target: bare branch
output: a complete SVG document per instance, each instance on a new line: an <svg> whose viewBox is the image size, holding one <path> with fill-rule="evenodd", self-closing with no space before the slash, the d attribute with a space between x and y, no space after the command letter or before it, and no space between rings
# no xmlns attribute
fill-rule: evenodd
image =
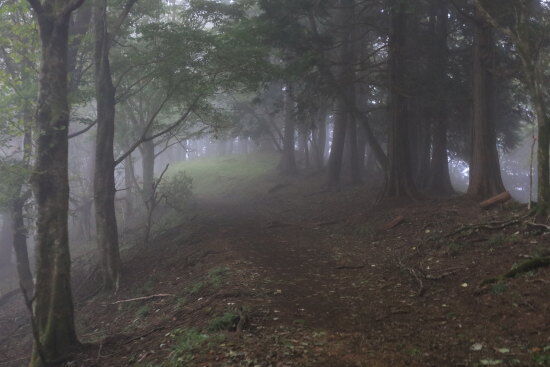
<svg viewBox="0 0 550 367"><path fill-rule="evenodd" d="M156 134L148 136L151 128L156 118L161 111L171 95L169 93L150 118L140 138L124 153L117 159L115 160L114 165L116 166L121 163L124 159L136 149L144 142L156 139L156 138L169 132L178 126L185 121L191 112L193 111L201 97L199 94L196 98L186 111L182 115L180 118L163 130Z"/></svg>
<svg viewBox="0 0 550 367"><path fill-rule="evenodd" d="M94 122L85 128L79 131L68 135L68 139L71 139L79 136L87 132L88 131L97 124L97 120L94 121Z"/></svg>

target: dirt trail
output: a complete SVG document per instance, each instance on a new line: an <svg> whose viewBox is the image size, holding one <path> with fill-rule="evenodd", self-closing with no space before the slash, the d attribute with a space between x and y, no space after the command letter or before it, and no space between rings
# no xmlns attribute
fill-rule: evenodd
<svg viewBox="0 0 550 367"><path fill-rule="evenodd" d="M246 199L238 195L198 201L199 214L191 221L159 237L152 248L138 250L126 263L128 271L124 287L115 298L120 299L158 293L176 294L177 298L158 299L122 308L108 305L115 299L103 296L82 298L76 303L82 339L95 343L95 349L77 359L77 366L161 366L174 355L170 330L207 329L207 325L218 316L239 307L248 321L242 333L229 332L221 344L210 344L187 351L195 366L334 366L523 366L547 366L550 358L545 350L550 343L550 270L546 269L500 284L480 294L476 293L476 286L483 279L503 273L514 264L548 246L548 238L525 233L515 227L501 233L477 232L458 240L440 238L462 223L502 218L514 214L511 210L484 212L462 198L442 201L374 206L370 189L363 187L326 194L310 183ZM217 285L210 281L212 269L229 268L230 278ZM381 230L382 226L397 215L405 215L406 222L388 231ZM30 345L27 337L26 344L19 341L19 352L8 355L13 359ZM18 341L12 338L5 348L13 350Z"/></svg>

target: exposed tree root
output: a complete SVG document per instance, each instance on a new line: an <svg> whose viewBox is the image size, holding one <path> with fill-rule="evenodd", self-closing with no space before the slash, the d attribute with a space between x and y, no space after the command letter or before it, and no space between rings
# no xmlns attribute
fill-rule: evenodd
<svg viewBox="0 0 550 367"><path fill-rule="evenodd" d="M539 268L550 266L550 256L545 257L540 257L529 260L519 265L508 272L498 277L494 278L487 279L481 282L479 289L487 285L492 284L508 279L513 278L517 276Z"/></svg>
<svg viewBox="0 0 550 367"><path fill-rule="evenodd" d="M449 238L461 233L468 231L473 231L482 229L489 230L498 230L503 229L510 226L522 223L524 219L529 217L533 214L531 213L524 214L526 215L504 221L497 221L485 223L476 224L468 225L464 225L456 230L444 236L443 238Z"/></svg>
<svg viewBox="0 0 550 367"><path fill-rule="evenodd" d="M424 274L420 271L412 267L409 267L403 264L402 260L398 260L398 266L403 270L409 273L409 274L416 282L418 286L417 295L418 297L422 296L425 292L426 291L422 278L426 278Z"/></svg>

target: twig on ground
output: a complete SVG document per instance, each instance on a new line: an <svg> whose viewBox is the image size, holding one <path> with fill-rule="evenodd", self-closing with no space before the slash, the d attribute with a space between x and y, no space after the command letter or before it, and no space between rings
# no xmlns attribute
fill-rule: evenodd
<svg viewBox="0 0 550 367"><path fill-rule="evenodd" d="M366 265L359 265L355 266L351 265L341 265L343 266L338 266L334 268L337 270L354 270L361 269L365 268Z"/></svg>
<svg viewBox="0 0 550 367"><path fill-rule="evenodd" d="M113 305L125 303L139 301L144 301L153 299L158 298L175 297L175 295L173 294L158 294L154 295L124 300L117 301L110 304Z"/></svg>

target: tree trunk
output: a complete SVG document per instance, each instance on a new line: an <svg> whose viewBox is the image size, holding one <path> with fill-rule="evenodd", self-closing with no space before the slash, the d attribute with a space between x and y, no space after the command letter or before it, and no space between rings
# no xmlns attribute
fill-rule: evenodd
<svg viewBox="0 0 550 367"><path fill-rule="evenodd" d="M37 209L36 232L37 251L36 288L33 305L33 329L36 337L30 367L45 367L53 362L59 362L75 347L79 345L75 331L73 298L71 288L71 261L68 240L68 219L69 197L68 164L68 141L69 119L67 52L69 23L72 10L69 6L69 1L57 1L55 6L33 6L39 26L41 43L41 62L38 99L36 115L36 159L31 181L33 186Z"/></svg>
<svg viewBox="0 0 550 367"><path fill-rule="evenodd" d="M340 176L342 169L342 164L346 137L347 123L347 119L348 115L347 111L347 107L344 99L337 96L334 115L335 115L334 121L333 136L329 158L328 165L328 182L327 186L331 189L338 188L340 181Z"/></svg>
<svg viewBox="0 0 550 367"><path fill-rule="evenodd" d="M297 173L297 169L295 157L295 128L294 103L292 99L290 86L287 86L287 89L284 93L284 109L285 119L283 145L283 149L279 167L280 172L287 175L293 175Z"/></svg>
<svg viewBox="0 0 550 367"><path fill-rule="evenodd" d="M361 174L360 169L358 144L357 131L357 126L350 113L350 119L347 125L347 143L346 141L347 146L349 162L349 168L352 185L353 183L355 185L361 183Z"/></svg>
<svg viewBox="0 0 550 367"><path fill-rule="evenodd" d="M125 217L127 221L133 217L134 203L134 196L136 188L135 185L135 179L134 166L132 154L130 153L124 162L125 182L126 190L124 211L125 209Z"/></svg>
<svg viewBox="0 0 550 367"><path fill-rule="evenodd" d="M155 146L153 141L147 141L142 143L140 150L142 157L143 188L143 198L144 202L148 202L152 198L153 192L154 179L155 161Z"/></svg>
<svg viewBox="0 0 550 367"><path fill-rule="evenodd" d="M94 23L95 31L95 86L97 109L97 127L95 161L94 184L95 215L96 221L97 243L100 256L104 290L116 290L119 286L122 265L119 250L117 221L115 207L115 197L116 191L114 173L115 167L114 160L115 104L115 88L113 84L109 60L110 42L106 24L107 12L106 0L96 0L95 5Z"/></svg>
<svg viewBox="0 0 550 367"><path fill-rule="evenodd" d="M448 105L446 95L447 91L448 49L447 41L448 35L448 6L446 1L436 0L432 0L431 21L431 31L433 42L432 53L431 57L433 82L433 96L432 100L440 100L433 106L432 127L432 157L430 165L430 170L428 182L428 189L431 193L442 196L450 195L454 193L450 178L448 159L447 136L447 124L448 116L447 111Z"/></svg>
<svg viewBox="0 0 550 367"><path fill-rule="evenodd" d="M307 171L310 167L309 150L309 136L310 130L304 126L299 130L299 148L300 154L303 162L303 166Z"/></svg>
<svg viewBox="0 0 550 367"><path fill-rule="evenodd" d="M530 60L529 55L523 55L522 60L531 97L537 119L538 139L538 149L537 153L538 165L538 187L537 214L537 221L542 222L546 222L550 213L550 118L545 100L544 71L544 67L542 63L539 65L535 64Z"/></svg>
<svg viewBox="0 0 550 367"><path fill-rule="evenodd" d="M340 35L339 39L341 44L339 54L339 75L337 80L339 92L336 97L334 130L328 168L328 188L335 188L339 186L346 139L346 135L350 121L354 121L352 112L349 105L355 102L354 84L355 80L354 69L355 57L354 36L355 26L354 22L355 0L339 0L339 17L338 22L340 26ZM352 150L356 152L356 145Z"/></svg>
<svg viewBox="0 0 550 367"><path fill-rule="evenodd" d="M409 129L409 118L407 108L407 99L405 91L407 87L407 74L405 60L405 49L407 33L407 12L406 5L400 0L391 0L391 32L389 44L390 99L390 120L388 154L388 165L385 192L385 197L399 197L414 198L418 195L415 183L412 176L409 141L408 135Z"/></svg>
<svg viewBox="0 0 550 367"><path fill-rule="evenodd" d="M25 295L25 299L29 300L33 298L34 290L34 283L29 260L27 241L27 232L24 220L23 210L26 199L18 198L14 203L12 207L13 239L13 246L16 259L18 276L21 290Z"/></svg>
<svg viewBox="0 0 550 367"><path fill-rule="evenodd" d="M318 169L321 170L324 166L325 151L326 147L327 139L327 132L326 115L322 113L322 119L317 123L316 128L313 133L313 138L315 157L316 164Z"/></svg>
<svg viewBox="0 0 550 367"><path fill-rule="evenodd" d="M12 252L13 248L12 244L13 236L13 230L12 219L8 212L2 214L2 225L0 233L0 269L11 264L12 260Z"/></svg>
<svg viewBox="0 0 550 367"><path fill-rule="evenodd" d="M477 23L475 27L474 49L473 84L474 112L472 138L472 156L470 168L470 181L467 194L481 199L485 199L497 195L505 190L502 180L498 155L494 122L495 94L494 78L490 70L494 67L494 41L491 28L485 24Z"/></svg>

